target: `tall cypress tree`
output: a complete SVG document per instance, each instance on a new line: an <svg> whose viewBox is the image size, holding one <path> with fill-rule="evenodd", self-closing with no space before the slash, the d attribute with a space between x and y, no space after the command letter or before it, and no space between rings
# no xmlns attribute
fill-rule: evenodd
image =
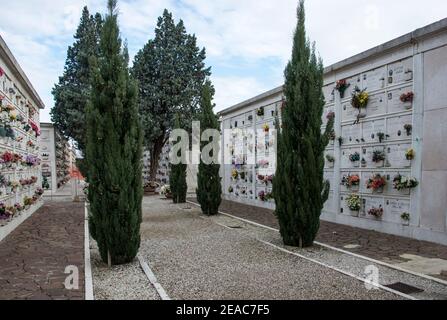
<svg viewBox="0 0 447 320"><path fill-rule="evenodd" d="M75 42L68 49L64 72L52 91L55 100L55 104L51 111L51 116L52 120L56 126L66 138L70 138L76 141L80 151L85 152L86 140L86 129L85 108L90 94L91 84L91 66L89 57L99 55L99 40L101 27L103 22L100 14L90 15L88 8L84 7L78 28L74 36Z"/></svg>
<svg viewBox="0 0 447 320"><path fill-rule="evenodd" d="M218 214L218 210L222 200L221 198L222 190L220 174L220 164L217 163L205 164L201 158L197 179L198 185L196 192L198 201L204 214L209 216ZM213 89L210 82L207 80L202 92L201 106L200 123L202 132L211 129L219 130L219 125L218 120L213 111L214 106L212 103ZM205 142L201 142L201 151L204 152L206 145L214 141L212 140ZM209 157L212 157L219 153L219 149L210 151Z"/></svg>
<svg viewBox="0 0 447 320"><path fill-rule="evenodd" d="M87 134L87 161L89 165L89 195L91 214L91 234L97 241L102 259L107 262L110 256L112 264L121 264L131 262L137 254L140 244L140 226L142 218L142 130L139 118L137 102L137 86L135 81L130 78L127 62L127 52L122 47L119 31L116 9L116 0L108 0L108 12L101 35L99 59L93 59L94 71L92 85L92 91L87 108L88 129Z"/></svg>
<svg viewBox="0 0 447 320"><path fill-rule="evenodd" d="M187 163L180 163L178 164L171 164L170 181L170 185L174 203L185 203L187 195L187 180L186 182L187 174ZM180 117L177 113L175 117L175 122L174 129L182 129L180 121ZM179 151L178 158L183 158L186 156L180 153L184 151Z"/></svg>
<svg viewBox="0 0 447 320"><path fill-rule="evenodd" d="M273 185L273 189L276 205L276 214L279 221L281 234L285 245L307 247L312 245L320 226L320 217L324 204L327 200L330 186L328 181L324 181L324 151L329 141L328 137L333 128L333 118L327 125L325 134L321 132L323 108L325 103L322 91L323 81L323 67L321 59L317 59L314 46L311 46L306 37L304 0L301 0L297 9L298 22L294 37L292 57L285 70L285 107L282 113L282 129L279 129L278 136L277 168Z"/></svg>

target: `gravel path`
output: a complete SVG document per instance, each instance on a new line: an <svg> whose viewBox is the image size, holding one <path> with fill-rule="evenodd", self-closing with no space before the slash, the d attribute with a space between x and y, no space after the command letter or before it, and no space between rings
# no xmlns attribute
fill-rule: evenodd
<svg viewBox="0 0 447 320"><path fill-rule="evenodd" d="M263 244L256 239L235 229L229 229L218 225L209 219L200 217L199 209L191 205L175 205L170 202L156 196L145 198L142 230L143 240L140 252L149 264L169 296L174 299L211 299L215 300L226 299L264 299L399 299L399 296L380 290L367 290L362 282L337 272Z"/></svg>
<svg viewBox="0 0 447 320"><path fill-rule="evenodd" d="M375 264L367 260L348 254L316 245L310 249L288 248L286 249L306 257L334 267L364 279L366 268L372 265L378 268L379 272L379 283L385 286L399 282L407 284L419 289L425 290L419 293L412 293L412 296L419 299L432 299L447 300L447 286L440 283L404 272L378 264ZM279 232L257 226L222 215L207 218L215 223L227 226L236 226L240 227L239 231L253 238L267 242L284 248Z"/></svg>
<svg viewBox="0 0 447 320"><path fill-rule="evenodd" d="M120 266L113 266L110 270L107 265L108 264L103 263L100 257L96 242L92 238L90 241L92 271L94 290L94 294L95 300L158 300L160 299L155 289L152 287L140 266L137 258L133 263Z"/></svg>

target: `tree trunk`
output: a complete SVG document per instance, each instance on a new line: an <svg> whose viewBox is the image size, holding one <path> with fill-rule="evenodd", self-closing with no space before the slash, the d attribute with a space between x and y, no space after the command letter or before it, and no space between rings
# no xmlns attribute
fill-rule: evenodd
<svg viewBox="0 0 447 320"><path fill-rule="evenodd" d="M150 181L156 181L156 176L159 168L159 164L160 156L161 154L166 141L164 136L159 136L154 142L154 144L150 151Z"/></svg>

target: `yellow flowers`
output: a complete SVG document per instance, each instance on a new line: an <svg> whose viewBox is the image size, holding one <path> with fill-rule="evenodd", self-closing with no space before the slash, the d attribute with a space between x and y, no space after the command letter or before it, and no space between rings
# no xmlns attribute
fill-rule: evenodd
<svg viewBox="0 0 447 320"><path fill-rule="evenodd" d="M359 109L364 108L367 106L369 99L369 95L366 91L365 89L361 90L357 87L356 87L353 93L351 103L354 108Z"/></svg>
<svg viewBox="0 0 447 320"><path fill-rule="evenodd" d="M412 148L411 148L407 150L405 154L406 159L410 161L414 159L415 155L415 150Z"/></svg>

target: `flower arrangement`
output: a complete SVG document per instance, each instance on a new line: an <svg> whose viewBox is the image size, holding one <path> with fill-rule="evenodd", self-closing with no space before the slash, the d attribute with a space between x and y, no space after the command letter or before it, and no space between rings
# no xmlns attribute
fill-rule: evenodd
<svg viewBox="0 0 447 320"><path fill-rule="evenodd" d="M406 124L404 125L404 129L406 132L407 136L411 136L412 134L412 124Z"/></svg>
<svg viewBox="0 0 447 320"><path fill-rule="evenodd" d="M336 86L335 89L340 93L340 97L343 99L344 98L344 94L346 90L350 85L347 81L346 79L341 79L343 80L339 80L336 82Z"/></svg>
<svg viewBox="0 0 447 320"><path fill-rule="evenodd" d="M160 194L166 197L166 198L170 198L172 195L172 193L170 185L165 185L160 188Z"/></svg>
<svg viewBox="0 0 447 320"><path fill-rule="evenodd" d="M414 98L414 94L411 90L410 92L405 93L400 96L400 98L401 102L405 103L410 102L412 102Z"/></svg>
<svg viewBox="0 0 447 320"><path fill-rule="evenodd" d="M258 161L258 167L263 168L270 166L268 165L270 164L268 160L262 160Z"/></svg>
<svg viewBox="0 0 447 320"><path fill-rule="evenodd" d="M236 180L239 176L239 174L237 170L235 168L234 170L233 168L232 173L231 175L234 180Z"/></svg>
<svg viewBox="0 0 447 320"><path fill-rule="evenodd" d="M24 203L25 207L33 205L34 203L33 199L28 197L25 197L24 199Z"/></svg>
<svg viewBox="0 0 447 320"><path fill-rule="evenodd" d="M357 194L351 194L346 198L346 202L348 207L351 211L360 211L361 207L361 200L359 195Z"/></svg>
<svg viewBox="0 0 447 320"><path fill-rule="evenodd" d="M27 146L33 148L36 146L30 139L27 143Z"/></svg>
<svg viewBox="0 0 447 320"><path fill-rule="evenodd" d="M361 90L356 86L352 95L352 98L351 103L353 107L360 110L362 108L366 108L367 105L369 101L369 95L366 91L365 89Z"/></svg>
<svg viewBox="0 0 447 320"><path fill-rule="evenodd" d="M270 128L268 124L264 124L263 127L264 132L267 132L265 133L269 132Z"/></svg>
<svg viewBox="0 0 447 320"><path fill-rule="evenodd" d="M335 117L335 112L332 111L328 113L326 117L328 121L329 120L333 120Z"/></svg>
<svg viewBox="0 0 447 320"><path fill-rule="evenodd" d="M335 161L335 159L332 155L328 154L326 156L326 160L330 163L334 163Z"/></svg>
<svg viewBox="0 0 447 320"><path fill-rule="evenodd" d="M368 212L368 214L375 217L379 219L383 216L384 211L381 205L379 208L374 208L376 207L371 208Z"/></svg>
<svg viewBox="0 0 447 320"><path fill-rule="evenodd" d="M378 163L385 160L386 159L385 152L381 150L374 150L373 152L372 161L376 163Z"/></svg>
<svg viewBox="0 0 447 320"><path fill-rule="evenodd" d="M401 219L406 222L409 222L411 218L410 215L410 213L406 212L405 212L401 214Z"/></svg>
<svg viewBox="0 0 447 320"><path fill-rule="evenodd" d="M27 155L29 156L26 156L25 161L23 163L28 166L31 167L38 166L40 163L40 159L35 156L31 155Z"/></svg>
<svg viewBox="0 0 447 320"><path fill-rule="evenodd" d="M36 137L40 136L40 129L34 121L30 120L29 119L29 124L31 127L31 128L35 133Z"/></svg>
<svg viewBox="0 0 447 320"><path fill-rule="evenodd" d="M342 184L349 188L353 186L359 186L360 182L360 178L359 175L349 175L343 177Z"/></svg>
<svg viewBox="0 0 447 320"><path fill-rule="evenodd" d="M386 137L390 137L389 136L382 132L378 132L377 135L378 138L380 143L382 143L385 139Z"/></svg>
<svg viewBox="0 0 447 320"><path fill-rule="evenodd" d="M14 206L17 211L17 212L21 212L25 209L24 208L20 203L16 203Z"/></svg>
<svg viewBox="0 0 447 320"><path fill-rule="evenodd" d="M257 112L257 116L259 117L263 117L265 113L264 107L262 107L258 109Z"/></svg>
<svg viewBox="0 0 447 320"><path fill-rule="evenodd" d="M270 192L260 191L258 194L258 198L262 201L266 202L270 200L271 199L273 199L273 194Z"/></svg>
<svg viewBox="0 0 447 320"><path fill-rule="evenodd" d="M406 159L410 161L414 159L415 157L415 150L413 148L409 148L405 153L405 155Z"/></svg>
<svg viewBox="0 0 447 320"><path fill-rule="evenodd" d="M417 178L409 177L405 177L399 174L395 176L393 180L393 188L400 191L406 189L411 189L416 187L420 184L419 183L416 179Z"/></svg>
<svg viewBox="0 0 447 320"><path fill-rule="evenodd" d="M333 130L329 133L328 137L330 141L335 141L336 137L336 135L335 130Z"/></svg>
<svg viewBox="0 0 447 320"><path fill-rule="evenodd" d="M370 178L367 183L367 189L372 189L374 193L375 192L381 192L386 185L386 179L379 174L376 174L376 175Z"/></svg>
<svg viewBox="0 0 447 320"><path fill-rule="evenodd" d="M44 194L44 190L41 188L37 188L35 192L35 195L40 196L42 196Z"/></svg>
<svg viewBox="0 0 447 320"><path fill-rule="evenodd" d="M232 186L231 185L228 189L229 194L230 193L233 193L234 190Z"/></svg>
<svg viewBox="0 0 447 320"><path fill-rule="evenodd" d="M351 162L355 162L360 161L360 154L358 152L354 152L356 153L350 155L349 158L349 159Z"/></svg>

